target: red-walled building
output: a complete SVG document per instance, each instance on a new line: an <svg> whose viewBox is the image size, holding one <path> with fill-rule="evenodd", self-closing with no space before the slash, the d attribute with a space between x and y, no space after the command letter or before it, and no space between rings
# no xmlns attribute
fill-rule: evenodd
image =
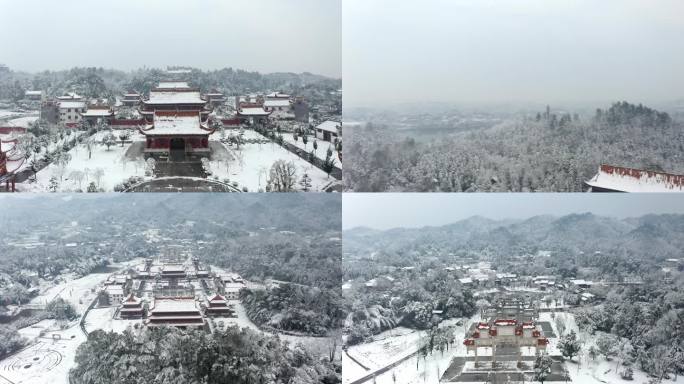
<svg viewBox="0 0 684 384"><path fill-rule="evenodd" d="M206 108L207 101L202 98L198 88L190 88L186 82L160 82L157 88L151 90L147 99L143 100L140 111L146 124L138 129L146 136L145 154L168 154L177 159L182 157L181 155L200 155L210 153L208 136L215 131L207 126L210 110Z"/></svg>
<svg viewBox="0 0 684 384"><path fill-rule="evenodd" d="M143 317L143 309L142 300L131 293L123 302L122 300L121 307L119 312L121 319L134 319Z"/></svg>
<svg viewBox="0 0 684 384"><path fill-rule="evenodd" d="M208 305L205 312L209 316L218 316L229 317L234 315L233 310L228 304L226 298L218 294L217 294L208 301Z"/></svg>
<svg viewBox="0 0 684 384"><path fill-rule="evenodd" d="M140 128L140 132L146 136L145 153L157 153L161 154L175 151L182 152L186 154L208 154L210 150L209 147L209 135L213 133L214 129L207 127L206 123L202 123L199 111L173 111L159 110L154 112L152 123Z"/></svg>
<svg viewBox="0 0 684 384"><path fill-rule="evenodd" d="M6 191L15 191L15 172L20 169L26 160L25 157L18 147L18 139L12 139L4 140L0 137L0 183L4 182L5 184Z"/></svg>
<svg viewBox="0 0 684 384"><path fill-rule="evenodd" d="M202 327L204 324L204 320L196 303L193 297L166 297L164 298L155 298L148 312L148 317L145 322L148 327L167 326L171 326L183 328L190 327Z"/></svg>

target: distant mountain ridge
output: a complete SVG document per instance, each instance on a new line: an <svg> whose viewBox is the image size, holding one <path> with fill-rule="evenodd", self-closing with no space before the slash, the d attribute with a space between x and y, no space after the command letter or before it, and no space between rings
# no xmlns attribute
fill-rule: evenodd
<svg viewBox="0 0 684 384"><path fill-rule="evenodd" d="M657 258L674 257L681 257L684 244L684 215L677 214L659 215L648 215L636 218L619 219L601 216L590 213L579 213L559 217L549 216L536 216L522 220L493 220L476 216L445 225L433 227L413 228L397 228L385 230L354 228L343 231L345 253L362 257L370 252L383 250L400 251L409 249L413 250L428 247L456 250L488 250L503 255L531 249L558 250L574 252L592 252L596 251L625 253Z"/></svg>

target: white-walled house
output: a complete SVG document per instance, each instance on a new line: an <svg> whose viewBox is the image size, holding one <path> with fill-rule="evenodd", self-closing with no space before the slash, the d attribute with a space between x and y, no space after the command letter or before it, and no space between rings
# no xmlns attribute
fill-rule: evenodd
<svg viewBox="0 0 684 384"><path fill-rule="evenodd" d="M335 121L329 120L322 123L315 127L316 137L317 139L326 141L330 142L334 142L336 137L337 138L341 139L342 133L342 123Z"/></svg>
<svg viewBox="0 0 684 384"><path fill-rule="evenodd" d="M59 121L64 124L77 123L81 120L82 116L80 115L86 111L86 103L83 101L58 101L59 117Z"/></svg>

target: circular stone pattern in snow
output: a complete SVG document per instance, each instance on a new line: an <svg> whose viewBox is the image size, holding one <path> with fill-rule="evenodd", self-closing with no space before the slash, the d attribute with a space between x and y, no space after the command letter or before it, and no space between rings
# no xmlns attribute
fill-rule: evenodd
<svg viewBox="0 0 684 384"><path fill-rule="evenodd" d="M31 348L23 351L18 354L6 359L0 363L0 372L12 372L30 375L32 374L49 372L51 370L62 362L63 356L59 351L53 350L48 347L44 347L40 349Z"/></svg>

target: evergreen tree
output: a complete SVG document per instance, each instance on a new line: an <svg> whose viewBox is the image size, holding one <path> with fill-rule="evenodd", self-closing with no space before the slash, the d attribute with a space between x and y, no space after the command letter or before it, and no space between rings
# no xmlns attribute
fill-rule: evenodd
<svg viewBox="0 0 684 384"><path fill-rule="evenodd" d="M581 349L581 344L573 330L569 333L562 337L558 344L558 348L559 348L563 356L568 358L571 360L578 354Z"/></svg>

